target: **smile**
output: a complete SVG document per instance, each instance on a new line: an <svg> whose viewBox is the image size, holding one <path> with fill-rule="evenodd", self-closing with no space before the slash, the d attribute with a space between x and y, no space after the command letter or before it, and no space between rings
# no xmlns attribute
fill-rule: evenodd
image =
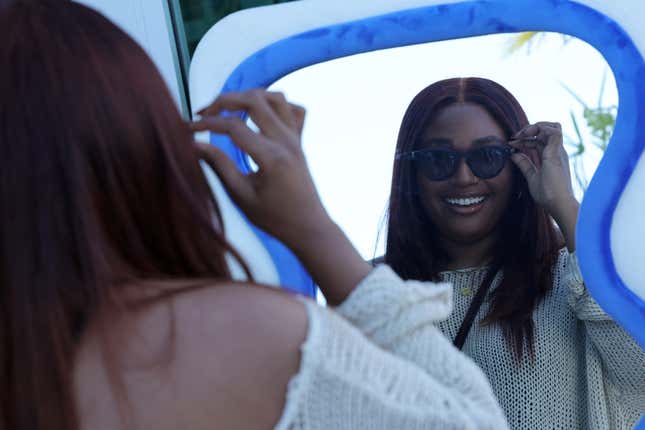
<svg viewBox="0 0 645 430"><path fill-rule="evenodd" d="M475 197L457 198L446 198L444 199L448 204L458 206L469 206L476 205L484 201L487 198L484 196L473 196Z"/></svg>

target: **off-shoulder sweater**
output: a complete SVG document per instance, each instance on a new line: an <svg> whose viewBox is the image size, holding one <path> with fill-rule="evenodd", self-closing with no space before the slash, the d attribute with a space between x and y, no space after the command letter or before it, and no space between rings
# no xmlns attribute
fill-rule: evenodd
<svg viewBox="0 0 645 430"><path fill-rule="evenodd" d="M450 286L412 281L403 282L388 266L379 266L370 273L335 311L304 300L308 316L308 334L301 348L300 370L289 382L284 410L276 428L281 430L312 429L507 429L508 425L485 376L471 360L452 346L450 342L435 325L449 316L452 308L452 292Z"/></svg>
<svg viewBox="0 0 645 430"><path fill-rule="evenodd" d="M625 331L606 314L585 288L575 255L563 249L553 270L553 288L533 313L535 332L535 358L518 364L507 345L498 325L484 326L478 324L489 311L489 301L483 302L462 350L477 363L487 376L512 428L517 429L617 430L632 429L645 409L645 353ZM486 274L487 267L443 272L441 279L454 285L454 310L448 319L439 322L438 327L449 339L454 339L473 297ZM502 277L499 273L491 287L495 288Z"/></svg>

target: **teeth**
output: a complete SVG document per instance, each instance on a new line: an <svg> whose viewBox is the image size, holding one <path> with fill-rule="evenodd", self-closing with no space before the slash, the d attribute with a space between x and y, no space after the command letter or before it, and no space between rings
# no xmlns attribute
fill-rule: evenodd
<svg viewBox="0 0 645 430"><path fill-rule="evenodd" d="M480 197L458 198L446 198L445 201L452 205L467 206L478 204L482 202L485 198L486 197L480 196Z"/></svg>

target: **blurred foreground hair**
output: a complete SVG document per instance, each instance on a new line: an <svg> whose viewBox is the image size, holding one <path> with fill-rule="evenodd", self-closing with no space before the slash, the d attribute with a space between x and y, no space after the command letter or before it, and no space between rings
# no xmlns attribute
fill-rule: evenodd
<svg viewBox="0 0 645 430"><path fill-rule="evenodd" d="M101 316L129 308L123 289L164 280L210 285L215 281L231 279L225 259L227 253L239 258L221 232L221 216L201 168L192 137L158 71L144 52L130 37L98 13L75 2L58 0L15 1L0 10L0 189L0 429L73 430L78 427L72 388L74 354L80 338L89 321L105 329Z"/></svg>

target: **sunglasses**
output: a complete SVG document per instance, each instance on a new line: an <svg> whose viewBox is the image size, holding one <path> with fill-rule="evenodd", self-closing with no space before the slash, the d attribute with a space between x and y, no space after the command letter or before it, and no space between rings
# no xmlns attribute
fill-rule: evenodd
<svg viewBox="0 0 645 430"><path fill-rule="evenodd" d="M445 148L430 148L397 154L395 160L412 161L424 176L431 181L441 181L450 178L457 172L461 159L465 158L466 163L474 175L482 179L489 179L498 175L503 169L511 155L519 150L508 146L483 146L463 152Z"/></svg>

